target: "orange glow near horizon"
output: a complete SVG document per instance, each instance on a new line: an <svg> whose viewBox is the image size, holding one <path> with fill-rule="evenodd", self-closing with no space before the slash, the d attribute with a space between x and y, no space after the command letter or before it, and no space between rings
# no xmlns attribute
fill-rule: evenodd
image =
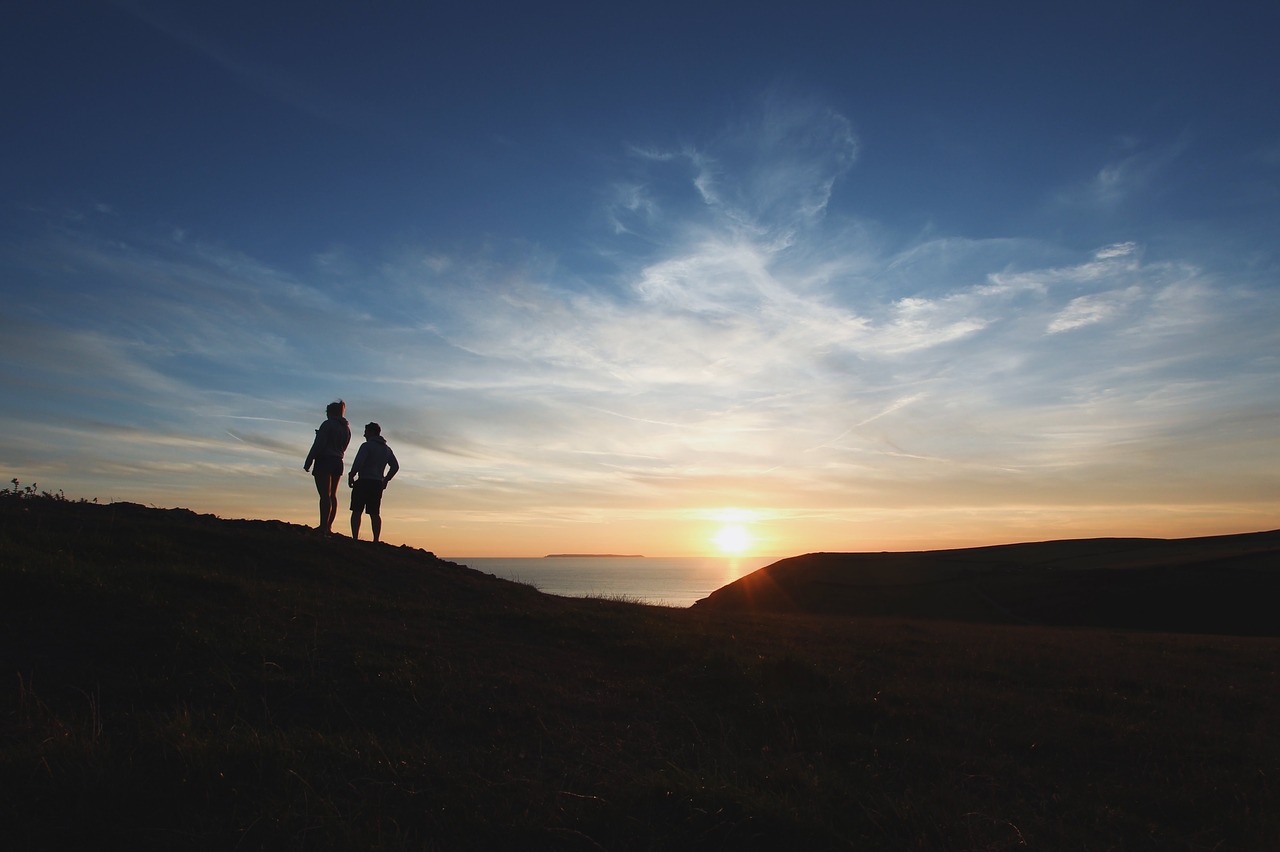
<svg viewBox="0 0 1280 852"><path fill-rule="evenodd" d="M732 508L701 506L570 512L459 509L434 498L433 491L406 483L394 483L383 502L383 542L419 548L444 557L538 557L553 553L621 553L678 557L718 556L773 560L815 552L860 552L936 550L1037 541L1107 537L1183 538L1265 531L1280 527L1280 505L1028 505L834 508L829 506ZM308 477L299 470L300 477L281 481L260 494L236 493L234 499L212 499L208 487L171 488L137 485L108 491L72 482L66 493L101 498L101 502L125 501L170 508L180 507L225 518L275 519L315 527L315 491ZM55 472L34 480L56 482Z"/></svg>

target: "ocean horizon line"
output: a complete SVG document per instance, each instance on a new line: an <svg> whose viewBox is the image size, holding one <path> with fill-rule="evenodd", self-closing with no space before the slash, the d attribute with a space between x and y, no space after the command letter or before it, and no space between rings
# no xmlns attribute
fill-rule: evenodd
<svg viewBox="0 0 1280 852"><path fill-rule="evenodd" d="M733 560L746 559L750 560L761 559L779 560L802 554L771 555L767 554L662 554L658 555L646 554L602 553L558 553L523 555L487 555L473 554L466 556L436 554L438 558L448 561L456 561L464 559L532 559L565 558L670 559L714 559Z"/></svg>
<svg viewBox="0 0 1280 852"><path fill-rule="evenodd" d="M634 559L641 559L646 558L644 554L597 553L554 553L548 554L541 558L611 558Z"/></svg>
<svg viewBox="0 0 1280 852"><path fill-rule="evenodd" d="M563 555L526 557L440 557L504 579L527 583L548 594L575 597L615 597L649 603L682 606L689 606L720 588L775 561L774 557L710 556L637 558L619 555L578 556Z"/></svg>

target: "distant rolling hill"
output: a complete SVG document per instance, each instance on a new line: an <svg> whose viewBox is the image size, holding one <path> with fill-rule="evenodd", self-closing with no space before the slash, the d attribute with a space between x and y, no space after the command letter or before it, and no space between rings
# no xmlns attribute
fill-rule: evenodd
<svg viewBox="0 0 1280 852"><path fill-rule="evenodd" d="M1280 530L1247 534L1181 539L1106 538L1041 542L939 551L892 553L814 553L782 560L744 577L695 604L698 609L722 611L794 612L863 617L921 618L994 623L1009 623L1266 636L1280 636Z"/></svg>

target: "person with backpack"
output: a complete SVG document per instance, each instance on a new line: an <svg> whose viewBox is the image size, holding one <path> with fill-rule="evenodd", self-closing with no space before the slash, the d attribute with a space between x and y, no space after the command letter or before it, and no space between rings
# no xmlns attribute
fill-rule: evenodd
<svg viewBox="0 0 1280 852"><path fill-rule="evenodd" d="M348 485L352 490L351 511L351 530L353 539L358 539L362 512L366 510L370 517L373 541L379 543L381 530L380 506L383 493L387 485L399 470L399 464L393 451L381 434L381 426L375 422L369 422L364 429L365 442L358 451L348 476Z"/></svg>
<svg viewBox="0 0 1280 852"><path fill-rule="evenodd" d="M345 418L345 402L340 399L329 404L326 409L327 418L315 432L315 439L302 468L310 472L314 463L313 475L319 498L320 522L317 529L326 534L332 534L332 526L337 510L337 489L343 473L343 456L350 442L351 432L348 422Z"/></svg>

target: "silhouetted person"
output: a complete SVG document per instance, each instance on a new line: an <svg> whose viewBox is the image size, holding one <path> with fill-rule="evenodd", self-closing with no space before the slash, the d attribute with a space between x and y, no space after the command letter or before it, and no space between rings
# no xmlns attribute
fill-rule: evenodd
<svg viewBox="0 0 1280 852"><path fill-rule="evenodd" d="M313 474L319 498L320 521L318 529L326 533L331 533L338 506L337 491L343 472L343 456L350 442L351 432L348 422L344 417L346 403L339 399L326 407L327 418L316 431L316 437L304 464L304 470L311 470L314 462Z"/></svg>
<svg viewBox="0 0 1280 852"><path fill-rule="evenodd" d="M370 517L374 542L379 542L381 529L380 508L382 496L386 486L399 470L399 464L392 450L381 435L381 426L374 421L365 425L364 434L365 441L359 449L348 476L348 483L352 490L351 511L351 530L353 539L358 539L362 512L366 510Z"/></svg>

